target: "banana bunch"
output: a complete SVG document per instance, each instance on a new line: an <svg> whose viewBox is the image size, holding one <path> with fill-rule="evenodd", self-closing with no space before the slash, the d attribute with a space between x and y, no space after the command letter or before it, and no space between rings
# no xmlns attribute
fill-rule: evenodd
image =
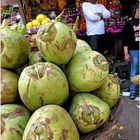
<svg viewBox="0 0 140 140"><path fill-rule="evenodd" d="M16 24L11 25L10 29L13 30L17 31L24 35L26 35L27 34L26 29L27 28L23 25L15 23Z"/></svg>
<svg viewBox="0 0 140 140"><path fill-rule="evenodd" d="M10 27L6 19L3 19L1 26L3 28L10 28Z"/></svg>

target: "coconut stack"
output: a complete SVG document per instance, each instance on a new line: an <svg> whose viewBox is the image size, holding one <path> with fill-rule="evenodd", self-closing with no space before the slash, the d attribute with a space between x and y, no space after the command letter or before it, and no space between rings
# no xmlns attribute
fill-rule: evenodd
<svg viewBox="0 0 140 140"><path fill-rule="evenodd" d="M38 49L38 51L33 52L30 46L30 42L20 33L9 29L3 28L0 29L1 43L2 48L0 57L1 59L1 74L2 72L1 81L1 113L2 111L1 117L2 121L1 126L1 130L2 139L7 140L80 140L81 135L94 131L104 125L108 121L111 111L115 106L119 98L120 89L118 77L109 74L109 67L106 58L98 52L91 49L89 45L83 40L77 39L75 32L63 23L53 20L46 24L41 26L36 35L36 42Z"/></svg>

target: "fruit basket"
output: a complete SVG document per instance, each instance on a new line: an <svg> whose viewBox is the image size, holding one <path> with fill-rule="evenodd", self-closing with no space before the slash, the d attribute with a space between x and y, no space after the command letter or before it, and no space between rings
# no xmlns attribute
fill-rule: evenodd
<svg viewBox="0 0 140 140"><path fill-rule="evenodd" d="M117 128L119 123L118 121L122 111L122 98L119 98L117 105L111 110L111 114L109 119L108 122L106 122L103 126L96 130L88 134L85 134L81 136L81 140L112 140L116 132L116 128Z"/></svg>

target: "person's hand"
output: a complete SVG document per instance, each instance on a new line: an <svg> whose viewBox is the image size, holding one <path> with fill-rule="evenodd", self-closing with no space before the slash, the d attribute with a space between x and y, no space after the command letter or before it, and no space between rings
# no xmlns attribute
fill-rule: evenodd
<svg viewBox="0 0 140 140"><path fill-rule="evenodd" d="M95 14L101 17L101 20L103 18L103 14L101 13L97 13Z"/></svg>
<svg viewBox="0 0 140 140"><path fill-rule="evenodd" d="M130 57L129 54L125 54L124 56L125 62L129 62L130 61Z"/></svg>

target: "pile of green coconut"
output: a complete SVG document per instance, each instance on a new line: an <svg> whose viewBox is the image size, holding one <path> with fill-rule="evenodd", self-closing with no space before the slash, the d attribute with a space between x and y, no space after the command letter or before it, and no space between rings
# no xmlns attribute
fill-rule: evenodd
<svg viewBox="0 0 140 140"><path fill-rule="evenodd" d="M60 22L52 21L51 22L41 27L36 36L36 43L39 51L31 51L30 44L28 40L20 33L9 29L3 28L0 29L1 43L1 52L0 56L1 62L1 84L0 88L1 92L1 136L3 140L80 140L81 134L87 134L97 129L102 126L108 121L111 111L117 103L120 93L120 88L118 76L109 73L109 67L106 58L98 52L91 50L90 46L84 41L76 38L75 32L66 25Z"/></svg>

